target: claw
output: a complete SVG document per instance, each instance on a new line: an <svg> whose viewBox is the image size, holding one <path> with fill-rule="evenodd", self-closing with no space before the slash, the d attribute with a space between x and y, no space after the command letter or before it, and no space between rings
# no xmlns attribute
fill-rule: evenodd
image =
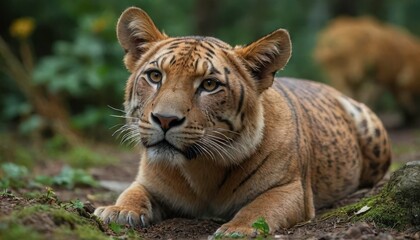
<svg viewBox="0 0 420 240"><path fill-rule="evenodd" d="M96 208L94 212L94 215L99 216L100 216L105 209L104 207L98 207L100 208Z"/></svg>
<svg viewBox="0 0 420 240"><path fill-rule="evenodd" d="M143 215L139 216L139 214L135 211L134 211L117 206L107 206L109 207L104 207L96 209L94 214L100 218L105 223L103 224L108 224L112 222L115 222L119 224L125 225L129 225L134 228L142 227L146 227L148 224L148 220L147 215Z"/></svg>
<svg viewBox="0 0 420 240"><path fill-rule="evenodd" d="M140 216L141 224L142 222L142 227L146 227L147 226L146 223L144 215L143 214Z"/></svg>
<svg viewBox="0 0 420 240"><path fill-rule="evenodd" d="M136 228L134 221L130 215L128 215L127 218L129 225L134 228L135 226Z"/></svg>

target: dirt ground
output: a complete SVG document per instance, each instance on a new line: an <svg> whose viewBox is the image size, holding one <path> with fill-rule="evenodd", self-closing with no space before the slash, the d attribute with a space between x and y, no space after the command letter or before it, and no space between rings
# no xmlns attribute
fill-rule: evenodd
<svg viewBox="0 0 420 240"><path fill-rule="evenodd" d="M352 222L351 219L346 219L334 217L325 219L322 214L329 209L322 209L317 212L316 218L309 222L291 228L278 231L269 238L280 239L396 239L420 239L419 229L410 229L400 232L391 228L382 228L373 222ZM94 207L113 203L121 190L135 178L138 165L138 157L135 151L121 151L112 153L118 156L120 160L119 164L95 168L89 170L95 179L101 181L103 187L97 188L78 188L70 190L53 188L61 202L79 199L83 202L89 202ZM137 229L139 235L145 239L207 239L223 223L207 219L183 219L177 218L167 220L144 229ZM403 130L395 130L390 132L391 139L394 145L394 163L391 168L395 168L409 161L420 160L420 129L405 129ZM24 198L2 196L0 204L0 226L1 224L1 216L6 216L12 213L14 209L30 206L34 203ZM373 189L362 189L335 204L332 208L343 206L357 201L364 197L377 193L382 186L389 179L390 173ZM60 170L63 164L57 162L37 167L33 172L38 173L54 175ZM39 215L26 224L36 225L38 230L45 233L54 223ZM24 195L25 189L11 192L16 196ZM110 234L106 230L104 234Z"/></svg>

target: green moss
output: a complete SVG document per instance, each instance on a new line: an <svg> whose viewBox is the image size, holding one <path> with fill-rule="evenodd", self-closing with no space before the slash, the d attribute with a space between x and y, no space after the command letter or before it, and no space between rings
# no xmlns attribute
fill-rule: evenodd
<svg viewBox="0 0 420 240"><path fill-rule="evenodd" d="M32 218L37 215L50 218L56 227L51 229L53 238L56 239L110 239L107 235L100 231L96 223L92 219L81 217L77 212L67 211L66 209L53 205L36 204L16 211L5 220L10 223L20 223L20 227L28 219ZM38 224L44 224L46 223L40 222Z"/></svg>
<svg viewBox="0 0 420 240"><path fill-rule="evenodd" d="M12 215L12 218L17 219L24 219L32 216L39 213L46 214L51 217L55 224L59 225L67 223L71 225L78 224L90 224L87 219L81 217L76 213L71 212L57 206L39 204L35 204L37 205L30 206L14 212Z"/></svg>
<svg viewBox="0 0 420 240"><path fill-rule="evenodd" d="M390 167L389 170L390 172L394 172L399 169L403 167L404 165L403 163L399 162L392 162Z"/></svg>
<svg viewBox="0 0 420 240"><path fill-rule="evenodd" d="M360 202L332 210L324 214L321 218L321 220L327 219L333 217L340 218L345 220L358 221L363 221L374 222L379 225L386 227L390 227L402 230L404 228L411 223L407 216L409 216L406 208L403 208L393 202L392 199L385 197L381 194L375 196L363 199ZM355 214L365 206L370 207L366 212Z"/></svg>
<svg viewBox="0 0 420 240"><path fill-rule="evenodd" d="M74 227L74 229L68 227L62 226L55 229L53 233L54 239L60 240L61 239L65 240L68 239L76 239L97 240L108 240L111 238L98 230L98 229L88 225L79 225Z"/></svg>
<svg viewBox="0 0 420 240"><path fill-rule="evenodd" d="M324 214L321 218L321 220L333 217L343 218L347 220L358 221L363 221L374 222L381 226L394 228L398 230L403 230L409 227L416 225L418 220L418 215L420 212L418 201L419 190L410 187L403 181L408 181L406 175L402 175L402 171L407 171L408 167L406 165L404 168L394 173L389 182L384 187L379 194L361 200L357 203L335 209ZM360 210L366 205L369 209L366 211L356 214Z"/></svg>
<svg viewBox="0 0 420 240"><path fill-rule="evenodd" d="M35 231L30 227L14 223L6 223L2 222L4 223L0 223L0 239L7 240L21 239L30 240L39 240L43 239L40 234Z"/></svg>
<svg viewBox="0 0 420 240"><path fill-rule="evenodd" d="M38 203L14 211L8 216L0 218L0 239L36 239L46 239L46 237L54 239L88 239L99 240L112 239L102 230L107 228L97 222L96 217L91 217L85 212L82 216L77 212L84 211L78 200L67 203L60 203L42 204ZM141 239L139 235L131 229L121 226L121 229L117 232L112 233L109 229L105 232L124 238L133 239Z"/></svg>

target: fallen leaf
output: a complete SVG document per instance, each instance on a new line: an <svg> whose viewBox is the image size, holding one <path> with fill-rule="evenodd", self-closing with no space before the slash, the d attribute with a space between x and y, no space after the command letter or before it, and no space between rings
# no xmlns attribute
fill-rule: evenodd
<svg viewBox="0 0 420 240"><path fill-rule="evenodd" d="M370 207L366 205L367 206L363 206L360 210L355 213L355 215L359 215L366 212L372 208Z"/></svg>

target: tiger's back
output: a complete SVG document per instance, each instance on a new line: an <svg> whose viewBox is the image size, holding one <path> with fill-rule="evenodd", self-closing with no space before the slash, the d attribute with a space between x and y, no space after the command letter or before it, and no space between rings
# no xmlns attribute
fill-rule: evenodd
<svg viewBox="0 0 420 240"><path fill-rule="evenodd" d="M303 151L309 151L310 158L312 186L314 193L316 207L321 207L329 204L345 196L360 187L371 187L381 179L388 169L391 159L391 149L386 130L380 120L363 104L355 101L326 85L309 81L286 78L279 78L274 82L273 87L288 100L290 107L295 110L296 122L301 125L302 130L296 131L296 135L301 135L302 141Z"/></svg>

